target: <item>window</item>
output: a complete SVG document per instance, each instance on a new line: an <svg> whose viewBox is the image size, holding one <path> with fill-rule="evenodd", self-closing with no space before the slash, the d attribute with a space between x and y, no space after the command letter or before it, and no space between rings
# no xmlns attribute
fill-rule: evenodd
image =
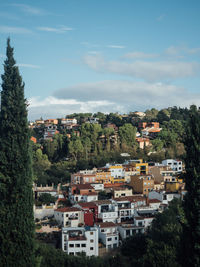
<svg viewBox="0 0 200 267"><path fill-rule="evenodd" d="M90 247L90 250L94 250L94 248L92 247Z"/></svg>
<svg viewBox="0 0 200 267"><path fill-rule="evenodd" d="M64 235L64 241L67 241L67 237L68 236Z"/></svg>
<svg viewBox="0 0 200 267"><path fill-rule="evenodd" d="M64 245L64 251L68 250L67 249L67 245L65 243Z"/></svg>
<svg viewBox="0 0 200 267"><path fill-rule="evenodd" d="M113 243L113 248L116 248L117 246L116 242L114 245Z"/></svg>
<svg viewBox="0 0 200 267"><path fill-rule="evenodd" d="M106 230L102 229L101 228L101 232L104 232Z"/></svg>
<svg viewBox="0 0 200 267"><path fill-rule="evenodd" d="M130 234L130 230L126 230L126 235L129 236Z"/></svg>
<svg viewBox="0 0 200 267"><path fill-rule="evenodd" d="M69 247L74 247L74 244L69 244Z"/></svg>
<svg viewBox="0 0 200 267"><path fill-rule="evenodd" d="M69 255L74 255L74 252L69 252Z"/></svg>
<svg viewBox="0 0 200 267"><path fill-rule="evenodd" d="M81 244L81 247L86 247L86 244Z"/></svg>
<svg viewBox="0 0 200 267"><path fill-rule="evenodd" d="M93 235L94 233L95 232L90 232L90 235Z"/></svg>
<svg viewBox="0 0 200 267"><path fill-rule="evenodd" d="M80 247L80 244L75 244L75 247Z"/></svg>
<svg viewBox="0 0 200 267"><path fill-rule="evenodd" d="M94 243L94 240L92 239L89 241L92 243Z"/></svg>
<svg viewBox="0 0 200 267"><path fill-rule="evenodd" d="M115 241L116 240L119 238L115 237Z"/></svg>
<svg viewBox="0 0 200 267"><path fill-rule="evenodd" d="M107 238L107 241L112 241L112 238Z"/></svg>

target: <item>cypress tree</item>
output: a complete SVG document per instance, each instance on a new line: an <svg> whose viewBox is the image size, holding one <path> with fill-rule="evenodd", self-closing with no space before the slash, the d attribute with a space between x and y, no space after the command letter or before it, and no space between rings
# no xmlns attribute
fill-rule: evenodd
<svg viewBox="0 0 200 267"><path fill-rule="evenodd" d="M27 103L24 97L24 85L17 66L13 56L13 49L10 45L10 38L7 41L7 57L4 63L4 73L2 77L1 106L0 117L0 266L35 266L34 247L34 231L33 208L32 177L31 160L29 146L30 138L27 117Z"/></svg>
<svg viewBox="0 0 200 267"><path fill-rule="evenodd" d="M197 106L191 106L189 113L189 118L186 138L185 142L186 154L186 162L185 160L186 168L186 188L187 192L184 201L184 206L187 223L184 229L183 244L184 242L183 265L186 266L200 266L200 114L196 107Z"/></svg>

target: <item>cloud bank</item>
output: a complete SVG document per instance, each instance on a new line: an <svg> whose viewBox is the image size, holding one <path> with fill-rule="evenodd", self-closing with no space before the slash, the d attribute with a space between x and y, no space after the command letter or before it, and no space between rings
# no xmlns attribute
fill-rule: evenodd
<svg viewBox="0 0 200 267"><path fill-rule="evenodd" d="M106 61L102 56L98 55L86 55L83 60L86 65L97 72L105 73L112 73L129 76L131 77L144 79L144 80L153 82L157 81L168 80L174 80L180 78L186 78L196 76L200 71L200 64L196 62L191 62L169 61L165 61L151 62L138 60L130 63L121 61Z"/></svg>
<svg viewBox="0 0 200 267"><path fill-rule="evenodd" d="M42 100L35 98L29 100L30 105L29 108L29 119L35 119L41 117L47 118L54 117L63 117L67 114L83 112L91 112L93 113L99 111L107 113L110 112L116 112L125 113L131 111L139 110L143 111L153 107L160 109L165 107L174 106L188 107L192 104L200 105L200 94L192 94L185 89L177 86L160 83L134 82L118 80L112 80L108 81L103 81L92 83L86 83L80 84L55 91L53 95Z"/></svg>

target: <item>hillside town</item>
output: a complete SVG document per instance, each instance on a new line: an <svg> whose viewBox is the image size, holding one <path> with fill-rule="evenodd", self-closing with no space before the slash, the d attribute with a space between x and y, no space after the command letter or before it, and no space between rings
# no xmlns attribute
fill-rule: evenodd
<svg viewBox="0 0 200 267"><path fill-rule="evenodd" d="M71 174L71 181L67 184L59 184L56 188L54 185L50 186L38 186L35 184L33 188L36 200L43 194L49 194L55 198L55 203L49 203L48 205L34 206L34 213L35 219L41 226L38 232L46 232L58 231L62 235L61 242L62 250L70 255L77 255L83 252L88 256L100 256L115 248L119 247L125 239L137 233L145 233L152 222L156 214L163 212L174 198L183 199L185 192L185 185L182 178L184 170L184 166L181 160L173 159L167 159L162 161L162 163L150 162L145 162L141 159L136 160L128 160L121 164L107 164L103 167L90 170L80 170L79 172ZM54 220L54 226L51 226L51 220Z"/></svg>

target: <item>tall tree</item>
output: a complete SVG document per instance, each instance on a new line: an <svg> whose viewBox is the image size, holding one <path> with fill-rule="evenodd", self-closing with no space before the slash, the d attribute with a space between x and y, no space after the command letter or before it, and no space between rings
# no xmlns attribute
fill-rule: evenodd
<svg viewBox="0 0 200 267"><path fill-rule="evenodd" d="M34 249L34 232L33 209L32 177L31 162L29 147L30 138L29 133L27 117L27 104L24 95L24 85L17 66L13 56L13 49L10 45L10 38L7 41L7 57L4 63L4 73L2 77L1 106L0 117L0 266L35 266Z"/></svg>
<svg viewBox="0 0 200 267"><path fill-rule="evenodd" d="M200 114L196 107L197 106L191 106L189 114L190 114L190 118L188 124L186 138L185 142L186 156L186 187L187 193L184 201L185 211L187 222L185 229L184 238L185 249L184 256L185 254L184 260L185 266L200 266Z"/></svg>

